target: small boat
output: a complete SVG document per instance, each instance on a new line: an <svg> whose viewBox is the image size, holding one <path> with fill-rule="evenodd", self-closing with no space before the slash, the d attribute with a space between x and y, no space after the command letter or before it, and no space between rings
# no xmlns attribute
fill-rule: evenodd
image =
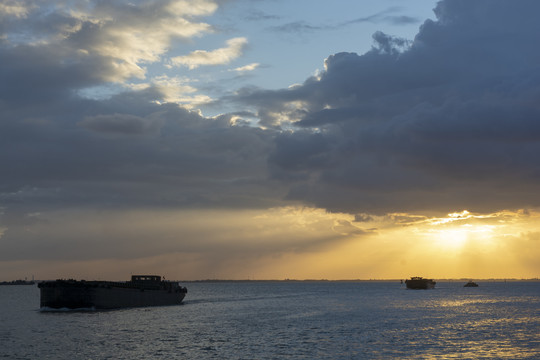
<svg viewBox="0 0 540 360"><path fill-rule="evenodd" d="M151 275L133 275L131 281L121 282L104 281L66 280L47 281L39 283L40 293L40 304L41 308L63 309L80 309L84 308L97 309L114 309L118 308L175 305L180 304L187 293L187 289L176 282L162 280L161 276Z"/></svg>
<svg viewBox="0 0 540 360"><path fill-rule="evenodd" d="M478 287L479 285L471 280L472 281L467 282L464 286L465 287Z"/></svg>
<svg viewBox="0 0 540 360"><path fill-rule="evenodd" d="M409 289L432 289L434 288L436 283L435 281L431 279L427 279L420 277L412 277L412 278L405 281L406 287Z"/></svg>

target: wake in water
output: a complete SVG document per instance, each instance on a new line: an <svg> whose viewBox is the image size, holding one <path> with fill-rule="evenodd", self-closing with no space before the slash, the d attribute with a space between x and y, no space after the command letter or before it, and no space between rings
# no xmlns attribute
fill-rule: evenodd
<svg viewBox="0 0 540 360"><path fill-rule="evenodd" d="M62 308L41 307L38 312L94 312L98 310L94 307L82 308L77 308L73 309L64 307L65 308Z"/></svg>

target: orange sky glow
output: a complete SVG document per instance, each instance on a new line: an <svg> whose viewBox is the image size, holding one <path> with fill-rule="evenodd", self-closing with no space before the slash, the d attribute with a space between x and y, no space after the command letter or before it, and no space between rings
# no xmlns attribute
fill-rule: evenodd
<svg viewBox="0 0 540 360"><path fill-rule="evenodd" d="M113 238L128 250L112 248L110 258L72 261L67 259L3 262L1 270L4 278L18 278L34 276L45 279L67 277L123 280L129 277L128 269L135 269L140 272L161 274L169 278L186 280L209 279L399 279L417 275L438 278L535 278L539 272L540 211L506 211L490 214L477 214L465 210L438 217L399 213L382 216L356 216L340 213L330 213L320 209L301 207L282 207L267 210L217 211L110 214L55 214L49 221L69 218L70 226L44 235L60 239L80 232L102 239ZM92 228L78 219L90 217L101 225ZM87 251L92 252L90 244L81 243L73 245ZM144 239L153 237L151 248ZM51 227L44 227L42 231L51 231Z"/></svg>

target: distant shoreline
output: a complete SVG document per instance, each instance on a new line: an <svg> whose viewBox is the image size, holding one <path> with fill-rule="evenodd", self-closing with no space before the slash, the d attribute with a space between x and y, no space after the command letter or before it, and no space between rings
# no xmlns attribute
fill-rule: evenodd
<svg viewBox="0 0 540 360"><path fill-rule="evenodd" d="M209 279L187 280L170 280L185 283L238 283L275 282L292 283L329 282L352 282L399 282L407 278L401 279L339 279L335 280L323 279ZM478 278L456 278L458 279L446 278L442 279L438 278L432 278L439 282L466 282L472 279L476 281L487 282L516 282L525 281L529 282L540 281L540 278L526 278L522 279L514 278L488 278L484 279ZM0 281L0 285L31 285L46 281L53 281L57 279L52 279L50 280L46 280L22 281L18 280L6 281ZM89 281L117 281L115 280L93 280L83 279Z"/></svg>
<svg viewBox="0 0 540 360"><path fill-rule="evenodd" d="M265 280L249 279L241 279L237 280L227 279L214 279L192 280L180 280L178 281L189 283L203 283L207 282L211 283L226 282L399 282L406 279L341 279L337 280L319 279L269 279ZM514 278L494 278L482 279L472 278L476 281L493 282L501 282L540 281L539 278L520 279ZM433 278L436 280L442 282L464 282L471 280L471 278L447 279L443 279Z"/></svg>
<svg viewBox="0 0 540 360"><path fill-rule="evenodd" d="M10 281L0 281L0 285L33 285L37 283L33 280L29 281L25 280L12 280Z"/></svg>

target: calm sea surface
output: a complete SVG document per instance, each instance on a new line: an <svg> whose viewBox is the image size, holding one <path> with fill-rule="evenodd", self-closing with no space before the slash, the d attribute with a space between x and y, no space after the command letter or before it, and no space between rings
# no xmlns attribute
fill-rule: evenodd
<svg viewBox="0 0 540 360"><path fill-rule="evenodd" d="M487 359L540 359L540 282L479 282L479 288L463 288L464 282L438 282L435 290L407 290L397 282L218 282L184 283L190 289L183 305L176 306L117 310L113 311L45 312L39 310L39 289L35 286L0 286L0 358L13 359L322 359L388 359L395 358L418 359L480 358Z"/></svg>

